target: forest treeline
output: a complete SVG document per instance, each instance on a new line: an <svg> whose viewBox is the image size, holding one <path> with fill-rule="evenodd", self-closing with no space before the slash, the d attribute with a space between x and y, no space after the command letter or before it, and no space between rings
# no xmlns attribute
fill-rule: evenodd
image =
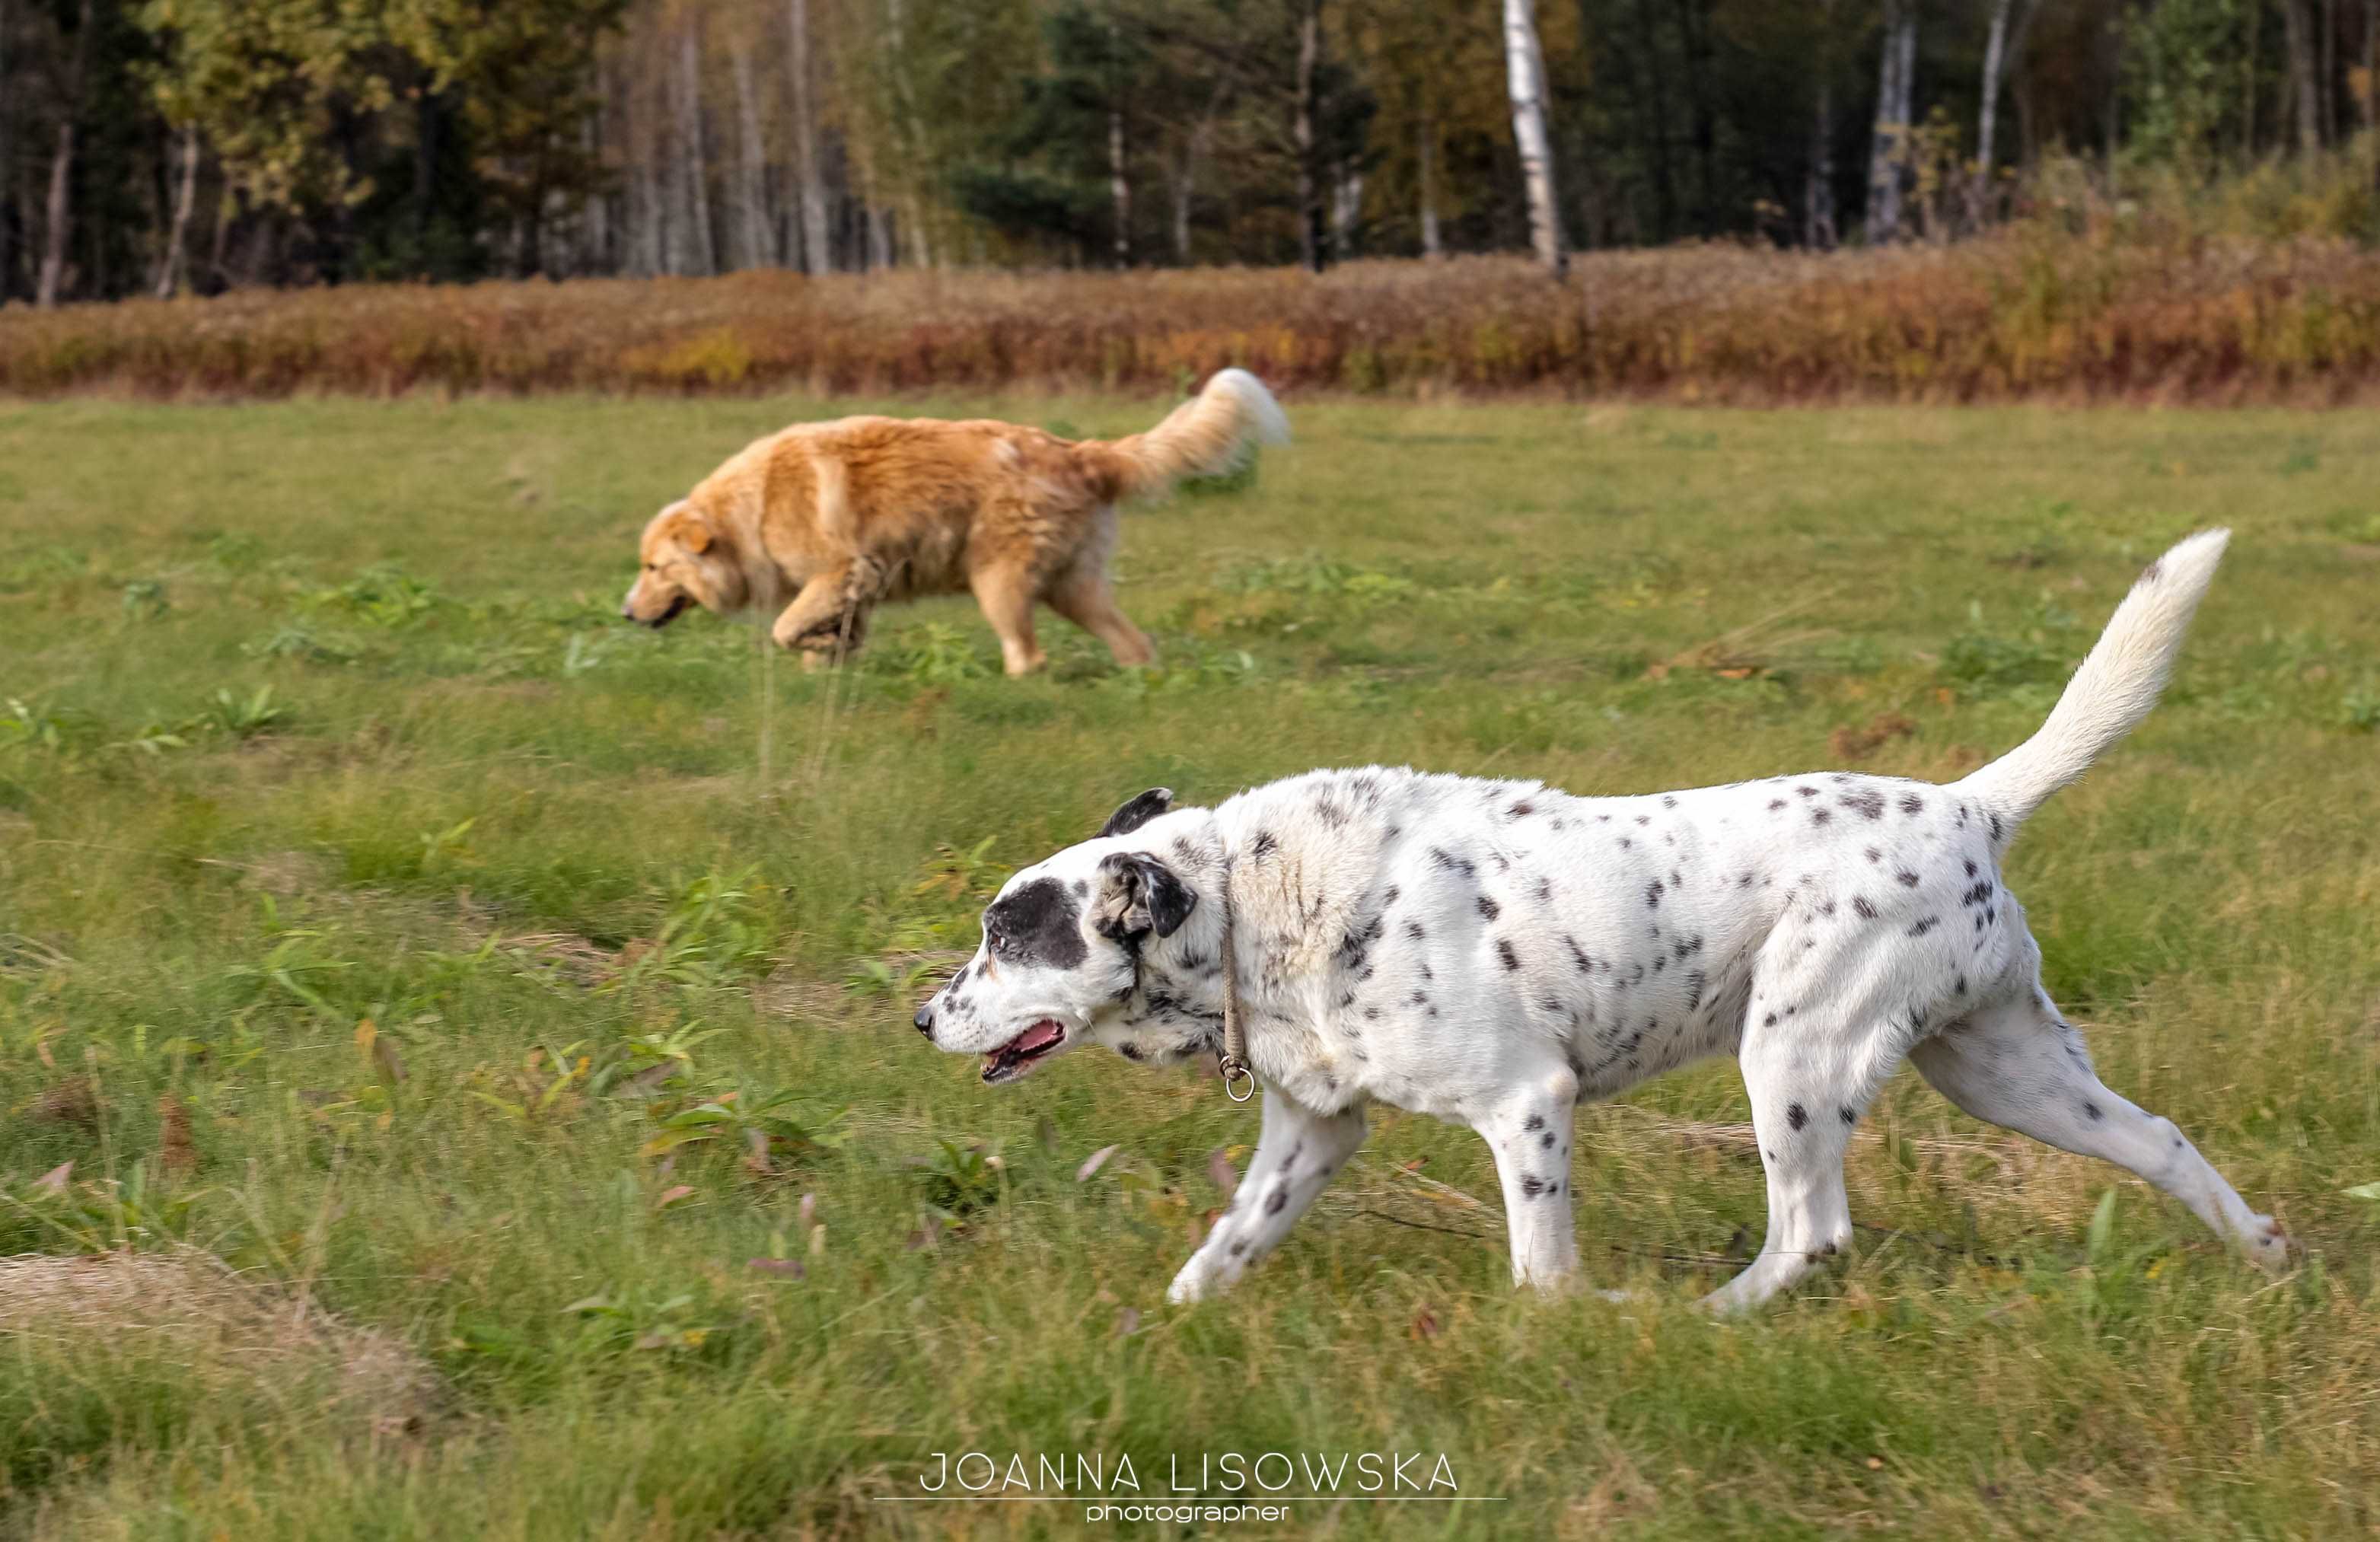
<svg viewBox="0 0 2380 1542"><path fill-rule="evenodd" d="M2004 218L2034 165L2066 156L2108 182L2143 174L2201 186L2371 142L2376 0L0 0L0 298L51 302L252 286L498 276L704 275L740 270L1328 263L1371 256L1639 247L1719 237L1815 249L1965 235ZM2369 176L2362 203L2331 213L2371 233Z"/></svg>

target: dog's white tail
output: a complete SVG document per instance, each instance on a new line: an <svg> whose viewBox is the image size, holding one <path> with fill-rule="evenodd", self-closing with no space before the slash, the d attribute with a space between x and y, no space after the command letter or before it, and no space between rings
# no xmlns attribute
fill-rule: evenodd
<svg viewBox="0 0 2380 1542"><path fill-rule="evenodd" d="M1253 373L1229 368L1211 376L1201 391L1148 431L1107 443L1081 444L1080 453L1100 459L1112 480L1113 498L1160 494L1186 477L1227 474L1243 464L1254 443L1286 443L1290 438L1287 420L1269 389Z"/></svg>
<svg viewBox="0 0 2380 1542"><path fill-rule="evenodd" d="M2136 726L2154 707L2166 683L2190 622L2213 577L2228 540L2228 529L2214 528L2190 536L2148 566L2137 580L2039 730L2023 744L1954 785L2013 825L2027 818L2056 791L2079 778L2097 758Z"/></svg>

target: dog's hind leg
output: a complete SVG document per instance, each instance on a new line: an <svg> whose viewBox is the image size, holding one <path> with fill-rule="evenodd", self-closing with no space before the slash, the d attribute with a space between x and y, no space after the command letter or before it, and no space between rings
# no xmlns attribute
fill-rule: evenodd
<svg viewBox="0 0 2380 1542"><path fill-rule="evenodd" d="M1474 1124L1491 1147L1505 1205L1513 1282L1548 1290L1565 1280L1577 1267L1573 1208L1574 1194L1570 1182L1577 1079L1568 1069L1559 1067Z"/></svg>
<svg viewBox="0 0 2380 1542"><path fill-rule="evenodd" d="M1045 663L1045 656L1036 641L1032 611L1036 587L1030 575L1021 567L1005 565L978 568L969 576L969 586L984 614L1000 639L1005 674L1013 677L1031 673Z"/></svg>
<svg viewBox="0 0 2380 1542"><path fill-rule="evenodd" d="M1172 1283L1167 1299L1177 1303L1201 1300L1230 1287L1252 1263L1277 1245L1366 1137L1366 1118L1361 1103L1330 1115L1313 1111L1269 1087L1265 1090L1263 1126L1257 1150L1228 1209Z"/></svg>
<svg viewBox="0 0 2380 1542"><path fill-rule="evenodd" d="M2257 1266L2277 1273L2287 1267L2288 1239L2277 1221L2253 1210L2171 1122L2141 1109L2107 1087L2097 1077L2080 1033L2062 1019L2036 984L2025 995L1974 1013L1912 1050L1909 1057L1925 1077L1948 1099L1974 1116L2070 1151L2121 1165L2183 1203L2216 1232L2236 1244Z"/></svg>
<svg viewBox="0 0 2380 1542"><path fill-rule="evenodd" d="M1109 647L1118 664L1129 667L1148 664L1156 656L1148 639L1117 607L1104 572L1079 564L1050 590L1048 602L1062 615L1090 632Z"/></svg>

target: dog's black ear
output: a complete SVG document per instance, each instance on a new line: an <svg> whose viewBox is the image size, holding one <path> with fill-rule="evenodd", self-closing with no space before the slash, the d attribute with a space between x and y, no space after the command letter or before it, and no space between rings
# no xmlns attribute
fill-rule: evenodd
<svg viewBox="0 0 2380 1542"><path fill-rule="evenodd" d="M1116 853L1103 858L1100 867L1105 881L1100 898L1098 926L1101 933L1118 941L1134 941L1153 931L1160 938L1170 937L1180 929L1197 905L1197 895L1161 862L1146 853Z"/></svg>
<svg viewBox="0 0 2380 1542"><path fill-rule="evenodd" d="M1173 795L1171 789L1160 787L1148 790L1123 804L1113 812L1099 832L1099 839L1129 834L1149 820L1164 814L1172 807Z"/></svg>

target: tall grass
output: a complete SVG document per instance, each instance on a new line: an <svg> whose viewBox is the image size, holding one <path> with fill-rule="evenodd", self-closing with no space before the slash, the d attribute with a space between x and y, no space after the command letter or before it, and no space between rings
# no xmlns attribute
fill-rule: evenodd
<svg viewBox="0 0 2380 1542"><path fill-rule="evenodd" d="M817 279L769 273L714 279L345 288L0 313L0 393L32 398L91 391L163 397L277 397L298 394L624 392L685 395L1025 389L1172 391L1227 363L1254 369L1280 387L1366 394L1521 393L1722 403L2070 400L2328 403L2366 398L2380 382L2380 256L2349 242L2307 235L2279 241L2206 237L2168 223L2143 240L2138 221L2094 220L2049 199L2049 215L1992 239L1961 246L1819 256L1720 246L1585 256L1559 287L1516 259L1355 262L1318 278L1294 271L1017 273L909 272Z"/></svg>
<svg viewBox="0 0 2380 1542"><path fill-rule="evenodd" d="M211 1297L0 1319L0 1537L771 1538L1081 1535L1055 1507L906 1505L939 1451L1129 1451L1153 1490L1169 1456L1266 1450L1444 1451L1475 1507L1307 1507L1286 1535L2367 1537L2380 1511L2380 1205L2351 1191L2380 1179L2380 833L2371 819L2380 437L2352 414L1853 410L1767 414L1556 406L1313 405L1247 488L1128 517L1122 601L1159 641L1160 667L1135 674L1050 617L1049 674L1013 682L965 601L893 609L843 678L755 669L750 627L694 615L656 635L617 619L641 517L756 431L868 401L303 401L210 410L91 401L0 407L0 1254L134 1252L163 1292L192 1248L239 1269L242 1320L276 1302L316 1333L188 1336ZM1384 759L1616 793L1831 765L1949 779L2029 732L2136 569L2180 531L2220 519L2239 531L2166 700L2139 733L2026 827L2010 866L2058 995L2112 1086L2173 1119L2308 1251L2278 1283L2237 1265L2182 1208L2118 1172L1970 1122L1903 1073L1852 1140L1853 1254L1754 1319L1718 1326L1690 1305L1758 1245L1766 1188L1733 1069L1704 1066L1582 1114L1575 1180L1585 1274L1637 1300L1536 1299L1510 1290L1491 1157L1474 1134L1391 1111L1284 1247L1221 1303L1171 1308L1162 1293L1256 1132L1206 1076L1083 1053L997 1095L907 1026L917 990L973 941L983 893L1151 784L1202 801L1312 765ZM401 1346L409 1422L322 1398L344 1380L316 1345ZM942 397L905 407L1129 430L1145 403Z"/></svg>

